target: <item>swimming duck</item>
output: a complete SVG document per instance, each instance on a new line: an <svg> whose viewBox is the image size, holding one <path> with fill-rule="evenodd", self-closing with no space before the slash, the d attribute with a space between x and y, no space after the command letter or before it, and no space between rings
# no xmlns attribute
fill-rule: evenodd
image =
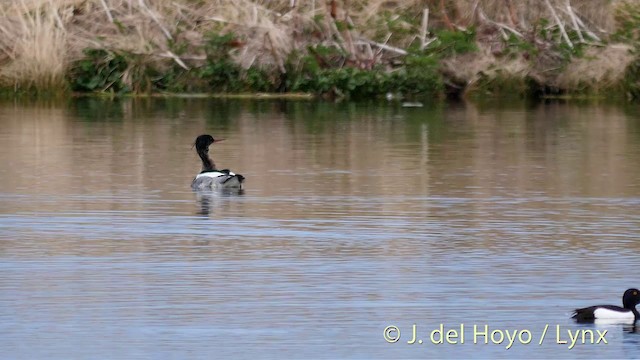
<svg viewBox="0 0 640 360"><path fill-rule="evenodd" d="M209 156L209 147L213 144L223 141L225 139L214 139L211 135L205 134L197 137L194 144L197 153L202 161L202 170L193 180L191 186L193 190L226 189L242 189L245 178L241 174L236 174L227 169L221 170L217 170L214 162Z"/></svg>
<svg viewBox="0 0 640 360"><path fill-rule="evenodd" d="M630 323L634 323L639 319L640 315L635 306L640 303L640 290L632 288L625 291L622 301L623 303L623 307L612 305L598 305L574 310L573 318L578 322L596 322L599 320L603 320L607 322Z"/></svg>

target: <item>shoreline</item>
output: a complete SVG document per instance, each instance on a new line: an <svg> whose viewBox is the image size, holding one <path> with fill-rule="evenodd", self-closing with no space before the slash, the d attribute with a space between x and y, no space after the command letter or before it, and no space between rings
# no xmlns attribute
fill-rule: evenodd
<svg viewBox="0 0 640 360"><path fill-rule="evenodd" d="M69 95L73 98L93 97L102 98L186 98L201 99L205 98L224 99L242 99L259 100L263 99L284 100L313 100L318 98L317 96L311 93L230 93L226 94L216 93L136 93L120 94L98 93L72 93Z"/></svg>
<svg viewBox="0 0 640 360"><path fill-rule="evenodd" d="M249 98L266 99L318 98L332 101L393 98L405 101L487 97L613 99L640 100L640 0L603 1L597 0L569 5L563 0L509 2L508 13L496 1L486 0L472 7L461 1L425 3L411 0L400 4L370 3L377 11L345 1L332 0L317 6L294 2L261 4L246 0L247 9L235 3L225 5L161 0L151 5L99 0L70 1L62 0L35 0L29 5L17 6L9 2L0 5L0 21L6 24L0 31L0 97L76 96L80 93L100 96Z"/></svg>

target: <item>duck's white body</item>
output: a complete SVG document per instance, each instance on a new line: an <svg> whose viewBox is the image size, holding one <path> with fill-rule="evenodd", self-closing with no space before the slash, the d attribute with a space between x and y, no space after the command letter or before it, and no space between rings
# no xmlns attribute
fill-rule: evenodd
<svg viewBox="0 0 640 360"><path fill-rule="evenodd" d="M626 310L622 308L618 310L614 310L607 308L601 307L594 310L594 316L597 322L610 323L608 322L619 323L631 323L635 322L635 317L634 313L630 310Z"/></svg>
<svg viewBox="0 0 640 360"><path fill-rule="evenodd" d="M244 177L227 170L219 171L215 170L199 173L194 179L192 183L192 189L197 190L222 189L242 189L242 184Z"/></svg>

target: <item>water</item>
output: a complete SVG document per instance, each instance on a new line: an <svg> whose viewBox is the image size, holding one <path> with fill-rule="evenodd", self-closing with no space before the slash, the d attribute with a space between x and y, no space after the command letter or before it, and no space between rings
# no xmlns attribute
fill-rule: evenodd
<svg viewBox="0 0 640 360"><path fill-rule="evenodd" d="M306 102L245 102L196 99L115 100L79 99L63 104L0 104L0 350L3 359L55 359L368 358L636 358L640 352L640 337L630 326L576 325L570 318L572 308L604 303L619 304L623 290L640 286L637 275L640 221L640 118L635 107L553 104L499 106L462 104L406 109L391 105L340 105ZM190 144L201 132L228 139L211 150L217 164L247 176L245 194L193 194L188 185L201 166ZM442 324L444 331L463 328L465 342L434 344L429 335ZM580 339L573 349L567 331L596 334L606 331L605 343ZM382 335L388 325L400 328L400 341L389 344ZM520 335L508 350L506 331ZM410 344L414 323L421 343Z"/></svg>

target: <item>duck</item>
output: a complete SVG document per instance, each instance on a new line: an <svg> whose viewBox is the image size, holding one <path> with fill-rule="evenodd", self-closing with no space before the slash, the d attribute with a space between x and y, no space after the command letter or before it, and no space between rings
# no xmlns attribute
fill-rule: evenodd
<svg viewBox="0 0 640 360"><path fill-rule="evenodd" d="M633 323L635 323L640 317L640 315L635 306L640 303L640 290L634 288L630 288L625 291L622 299L623 307L612 305L599 305L583 308L575 309L572 318L579 322Z"/></svg>
<svg viewBox="0 0 640 360"><path fill-rule="evenodd" d="M204 134L197 137L194 143L196 151L202 162L202 170L193 180L191 186L193 190L229 189L243 189L243 184L245 180L244 176L232 172L228 169L218 170L214 162L209 155L209 148L212 144L224 141L226 139L214 139L210 134Z"/></svg>

